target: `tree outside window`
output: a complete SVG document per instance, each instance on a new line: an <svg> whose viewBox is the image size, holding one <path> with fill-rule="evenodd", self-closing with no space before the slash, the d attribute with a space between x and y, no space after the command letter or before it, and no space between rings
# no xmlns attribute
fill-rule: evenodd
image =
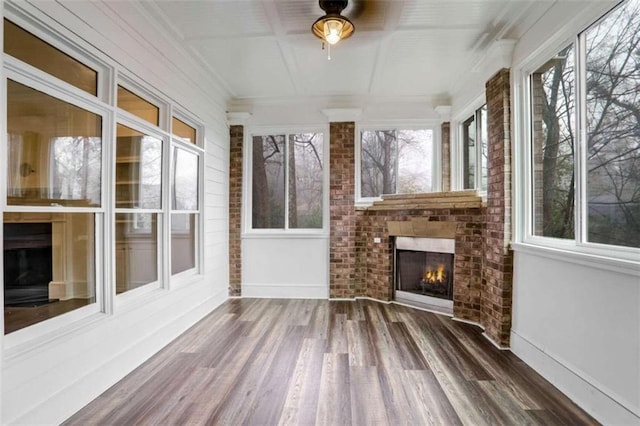
<svg viewBox="0 0 640 426"><path fill-rule="evenodd" d="M584 241L628 247L640 247L640 54L640 0L627 0L601 20L578 36L583 49L576 50L572 45L563 49L530 76L531 86L533 153L533 235L568 239L575 239L576 217L585 227ZM576 125L576 107L575 86L582 92L582 126L587 139L583 141ZM576 204L576 191L584 180L584 207ZM575 63L580 59L584 59L585 69L577 73ZM584 160L584 167L577 176L575 163ZM578 143L583 149L583 157L579 158L575 149Z"/></svg>
<svg viewBox="0 0 640 426"><path fill-rule="evenodd" d="M424 193L433 191L434 148L433 141L433 132L430 128L416 130L366 130L361 133L360 156L360 198L376 198L385 194L410 193Z"/></svg>
<svg viewBox="0 0 640 426"><path fill-rule="evenodd" d="M323 225L324 174L323 163L324 142L322 133L294 133L290 134L262 135L252 137L252 229L321 229Z"/></svg>

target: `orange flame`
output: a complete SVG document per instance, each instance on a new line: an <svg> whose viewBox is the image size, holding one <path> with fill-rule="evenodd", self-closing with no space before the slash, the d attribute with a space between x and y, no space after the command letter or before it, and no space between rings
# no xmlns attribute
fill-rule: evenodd
<svg viewBox="0 0 640 426"><path fill-rule="evenodd" d="M423 275L423 281L432 284L440 283L444 283L446 279L446 275L444 269L444 265L440 263L435 271L430 265Z"/></svg>

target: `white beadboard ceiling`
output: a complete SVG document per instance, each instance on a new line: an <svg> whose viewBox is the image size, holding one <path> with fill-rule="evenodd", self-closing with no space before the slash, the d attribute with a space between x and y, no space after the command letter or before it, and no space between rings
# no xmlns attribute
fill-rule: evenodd
<svg viewBox="0 0 640 426"><path fill-rule="evenodd" d="M150 19L154 19L181 45L213 74L236 101L296 97L329 97L334 96L414 98L446 98L453 95L491 47L505 39L517 39L555 3L549 0L352 0L343 14L353 19L356 29L355 35L332 48L332 60L327 60L327 52L321 49L321 42L310 33L310 26L323 13L316 0L200 0L178 1L141 2ZM354 16L354 9L361 9L361 14Z"/></svg>

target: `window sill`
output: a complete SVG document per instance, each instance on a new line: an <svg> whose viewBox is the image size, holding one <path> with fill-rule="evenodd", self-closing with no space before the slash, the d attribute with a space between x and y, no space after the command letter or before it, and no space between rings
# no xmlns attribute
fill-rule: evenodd
<svg viewBox="0 0 640 426"><path fill-rule="evenodd" d="M617 257L611 256L617 253L613 250L602 250L587 248L582 248L569 244L565 247L555 246L556 247L542 245L528 242L512 243L511 246L515 252L529 254L590 267L607 270L632 276L640 277L640 260L637 255L632 259L628 253L618 253L626 257Z"/></svg>

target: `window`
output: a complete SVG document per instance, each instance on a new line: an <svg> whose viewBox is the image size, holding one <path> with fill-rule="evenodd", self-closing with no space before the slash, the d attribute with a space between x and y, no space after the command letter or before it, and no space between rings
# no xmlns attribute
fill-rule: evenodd
<svg viewBox="0 0 640 426"><path fill-rule="evenodd" d="M199 197L200 154L196 151L190 150L174 141L172 149L171 201L171 271L172 275L196 268L197 264L196 248L198 244L196 237L200 206Z"/></svg>
<svg viewBox="0 0 640 426"><path fill-rule="evenodd" d="M144 133L122 124L118 124L116 136L115 192L116 214L115 262L116 266L116 294L120 294L151 283L158 281L160 267L158 245L158 222L161 218L162 197L162 140L158 137Z"/></svg>
<svg viewBox="0 0 640 426"><path fill-rule="evenodd" d="M323 166L324 162L324 135L320 132L256 135L252 136L252 229L323 229L324 188L325 174Z"/></svg>
<svg viewBox="0 0 640 426"><path fill-rule="evenodd" d="M100 290L98 286L96 248L100 242L101 230L97 225L103 221L102 198L102 166L103 114L87 109L96 109L91 100L80 106L60 99L64 91L51 90L47 94L26 85L37 82L8 72L7 87L7 130L6 140L7 158L7 195L3 226L4 298L5 333L11 333L45 320L91 305L94 312L100 309Z"/></svg>
<svg viewBox="0 0 640 426"><path fill-rule="evenodd" d="M359 199L373 199L378 198L385 194L404 194L432 192L434 188L434 168L436 167L434 151L434 133L432 129L389 129L391 130L364 130L360 132L359 193Z"/></svg>
<svg viewBox="0 0 640 426"><path fill-rule="evenodd" d="M177 136L191 143L195 144L197 143L196 136L196 129L193 127L187 124L183 121L173 116L172 121L172 133Z"/></svg>
<svg viewBox="0 0 640 426"><path fill-rule="evenodd" d="M487 186L487 144L488 140L487 129L487 112L486 105L476 110L472 116L465 120L462 125L462 189L477 189L482 192L486 192ZM480 173L476 173L479 169Z"/></svg>
<svg viewBox="0 0 640 426"><path fill-rule="evenodd" d="M640 247L640 118L638 110L640 103L640 60L636 49L640 42L640 0L627 0L579 35L576 44L565 47L529 76L531 123L531 175L529 179L531 190L530 228L532 235L570 240L587 245L594 243L636 248ZM584 67L575 67L576 63L584 63Z"/></svg>
<svg viewBox="0 0 640 426"><path fill-rule="evenodd" d="M4 47L3 76L6 89L6 134L0 150L5 163L6 198L2 200L3 217L4 321L5 334L14 334L6 341L40 343L42 337L55 339L66 326L74 328L90 315L116 313L119 301L143 301L150 290L170 287L166 269L172 273L197 273L202 246L201 187L204 150L196 144L203 139L198 126L183 113L172 123L160 117L171 117L172 106L123 75L123 81L115 81L116 70L60 37L50 37L61 50L8 21L4 20ZM104 86L117 87L117 98L109 105L95 94L108 92ZM135 93L145 93L155 101L150 102ZM171 125L177 135L170 136ZM47 325L36 325L47 320Z"/></svg>
<svg viewBox="0 0 640 426"><path fill-rule="evenodd" d="M99 115L9 79L7 85L8 171L8 183L7 192L9 205L28 205L101 206L102 117Z"/></svg>
<svg viewBox="0 0 640 426"><path fill-rule="evenodd" d="M160 108L148 101L119 85L118 84L117 102L117 106L122 109L156 126L159 126L159 122Z"/></svg>
<svg viewBox="0 0 640 426"><path fill-rule="evenodd" d="M4 52L67 83L75 86L96 97L98 88L98 72L21 28L5 18L4 23Z"/></svg>

